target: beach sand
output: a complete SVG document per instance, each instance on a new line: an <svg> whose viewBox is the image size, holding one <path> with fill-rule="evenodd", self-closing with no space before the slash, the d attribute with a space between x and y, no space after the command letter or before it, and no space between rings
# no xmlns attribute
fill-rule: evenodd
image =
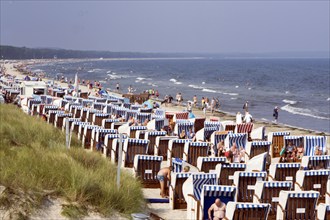
<svg viewBox="0 0 330 220"><path fill-rule="evenodd" d="M290 135L323 135L327 136L327 151L329 155L330 149L330 134L292 126L279 123L280 124L275 124L268 122L258 121L254 121L254 128L258 128L264 126L266 129L266 134L269 132L287 131L290 132ZM153 213L164 219L186 219L186 210L171 210L168 204L161 204L148 204L148 209L144 211L147 213ZM213 114L209 110L206 114L206 120L210 120L211 117L219 117L221 121L228 120L235 121L235 115L219 111ZM25 76L14 67L14 63L6 63L5 66L7 70L7 74L14 75L21 78ZM159 198L159 189L142 189L146 199L147 198ZM166 106L162 104L161 108L167 111L175 112L179 112L186 108L183 106L178 106L174 104L171 104ZM197 108L193 108L193 114L198 118L204 117L204 114L202 110ZM89 92L87 86L80 85L79 88L83 92ZM55 80L55 82L63 87L67 87L67 83L61 83ZM120 94L113 92L109 92L118 96ZM29 61L20 61L20 63L26 63ZM42 79L45 81L52 80L50 79ZM45 62L43 61L36 61L39 62Z"/></svg>

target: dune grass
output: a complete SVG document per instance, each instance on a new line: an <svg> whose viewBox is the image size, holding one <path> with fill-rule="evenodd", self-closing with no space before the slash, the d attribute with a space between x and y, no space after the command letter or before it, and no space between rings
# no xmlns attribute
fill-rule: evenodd
<svg viewBox="0 0 330 220"><path fill-rule="evenodd" d="M143 196L140 183L136 180L128 173L122 172L121 181L121 187L118 191L116 184L116 167L98 153L94 152L86 152L75 137L72 138L70 151L65 148L65 135L59 130L37 118L26 115L21 110L14 106L10 105L0 105L0 184L12 190L19 189L25 192L33 192L40 206L43 196L51 194L53 196L64 198L70 203L77 204L84 209L92 209L100 213L105 216L109 216L114 210L123 214L127 214L140 211L144 205ZM62 214L69 213L67 207ZM86 213L77 211L71 213ZM7 200L6 206L10 205Z"/></svg>

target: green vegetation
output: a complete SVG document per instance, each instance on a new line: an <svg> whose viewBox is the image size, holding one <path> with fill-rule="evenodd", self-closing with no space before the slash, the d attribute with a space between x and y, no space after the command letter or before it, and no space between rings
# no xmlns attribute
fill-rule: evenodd
<svg viewBox="0 0 330 220"><path fill-rule="evenodd" d="M62 213L70 217L85 215L87 210L93 209L105 216L109 216L113 210L125 214L139 211L143 208L144 202L140 183L133 178L130 174L122 172L121 181L121 188L119 191L116 186L116 167L98 153L94 152L87 152L79 146L82 146L75 137L72 138L70 151L65 148L65 135L59 130L37 118L26 115L17 107L10 105L0 105L0 135L1 139L0 146L0 185L5 186L7 192L2 194L7 196L0 198L0 206L10 209L10 207L17 206L14 199L8 197L8 194L15 195L27 195L30 205L24 204L24 209L32 209L41 205L43 200L46 196L50 196L63 198L70 204L76 204L64 207Z"/></svg>

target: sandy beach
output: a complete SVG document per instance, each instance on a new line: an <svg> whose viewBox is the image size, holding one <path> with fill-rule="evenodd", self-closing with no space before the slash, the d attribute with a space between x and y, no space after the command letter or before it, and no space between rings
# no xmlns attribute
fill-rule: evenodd
<svg viewBox="0 0 330 220"><path fill-rule="evenodd" d="M266 135L270 132L286 131L290 132L290 135L325 135L327 138L327 151L329 155L330 149L330 134L326 133L292 126L280 123L276 124L260 121L254 121L254 128L265 127L266 129ZM149 209L145 212L151 212L165 219L186 219L186 212L182 210L171 210L167 204L148 204ZM235 116L230 114L230 113L218 111L213 114L209 111L207 111L206 116L206 120L210 120L210 118L215 117L219 117L221 121L228 120L235 121ZM13 75L21 78L25 76L15 68L14 69L15 62L3 64L8 72L5 73ZM182 111L186 106L179 106L175 104L170 104L166 106L162 104L161 108L167 111L175 112ZM146 198L155 198L159 197L159 193L158 189L144 189L143 191ZM193 114L198 118L204 117L204 114L202 110L197 108L193 108ZM79 88L83 92L88 92L88 87L80 84ZM54 81L58 84L63 87L68 87L67 83L63 83L56 81ZM31 61L16 61L22 63L28 63ZM45 78L42 80L46 81L51 80ZM120 95L120 94L113 92L113 94ZM43 61L35 61L38 62L45 62Z"/></svg>

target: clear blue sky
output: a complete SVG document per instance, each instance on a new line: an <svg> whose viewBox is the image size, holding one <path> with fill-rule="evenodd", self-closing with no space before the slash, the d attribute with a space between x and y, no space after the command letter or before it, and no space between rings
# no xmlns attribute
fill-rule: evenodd
<svg viewBox="0 0 330 220"><path fill-rule="evenodd" d="M15 1L1 0L1 28L0 41L1 45L9 45L33 47L55 47L69 49L125 51L155 52L209 52L213 53L246 52L308 51L329 51L329 1L205 1L81 1Z"/></svg>

